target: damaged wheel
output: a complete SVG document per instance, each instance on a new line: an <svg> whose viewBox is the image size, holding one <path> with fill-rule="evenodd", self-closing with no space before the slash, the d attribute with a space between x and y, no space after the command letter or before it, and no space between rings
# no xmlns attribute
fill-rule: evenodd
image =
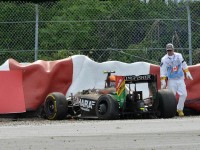
<svg viewBox="0 0 200 150"><path fill-rule="evenodd" d="M52 92L54 93L51 93L46 97L44 105L44 110L46 118L50 120L60 120L65 119L65 118L67 114L67 103L66 98L62 93L56 92Z"/></svg>
<svg viewBox="0 0 200 150"><path fill-rule="evenodd" d="M119 117L119 105L117 101L113 99L110 95L101 95L98 99L95 110L96 112L97 117L100 119L105 120L109 120L118 119Z"/></svg>

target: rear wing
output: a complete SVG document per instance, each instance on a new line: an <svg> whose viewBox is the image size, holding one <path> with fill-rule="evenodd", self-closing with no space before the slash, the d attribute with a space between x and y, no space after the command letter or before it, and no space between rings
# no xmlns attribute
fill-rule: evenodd
<svg viewBox="0 0 200 150"><path fill-rule="evenodd" d="M133 75L128 76L124 76L125 78L125 84L131 84L140 83L144 83L157 82L157 75L149 74L145 75L141 75L137 76Z"/></svg>

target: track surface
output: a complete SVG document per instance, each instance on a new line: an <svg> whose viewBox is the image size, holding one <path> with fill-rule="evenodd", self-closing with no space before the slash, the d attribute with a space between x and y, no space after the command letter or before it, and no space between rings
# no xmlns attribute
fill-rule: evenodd
<svg viewBox="0 0 200 150"><path fill-rule="evenodd" d="M76 150L122 150L120 149L129 150L135 149L144 150L167 150L171 149L178 150L198 150L200 146L200 116L187 116L182 118L178 117L167 119L124 120L103 121L95 120L73 120L51 121L38 118L22 118L14 121L10 118L0 118L0 150L38 150L42 149L47 150L67 150L71 149Z"/></svg>

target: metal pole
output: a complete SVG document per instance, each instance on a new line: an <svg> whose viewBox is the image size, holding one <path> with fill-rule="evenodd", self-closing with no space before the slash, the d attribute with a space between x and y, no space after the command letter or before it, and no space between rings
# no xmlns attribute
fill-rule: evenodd
<svg viewBox="0 0 200 150"><path fill-rule="evenodd" d="M187 5L186 5L188 17L188 37L189 51L189 64L192 65L192 42L191 27L191 16L189 4L189 0L187 0Z"/></svg>
<svg viewBox="0 0 200 150"><path fill-rule="evenodd" d="M35 28L35 62L38 58L38 27L39 13L38 4L35 4L35 13L36 17Z"/></svg>

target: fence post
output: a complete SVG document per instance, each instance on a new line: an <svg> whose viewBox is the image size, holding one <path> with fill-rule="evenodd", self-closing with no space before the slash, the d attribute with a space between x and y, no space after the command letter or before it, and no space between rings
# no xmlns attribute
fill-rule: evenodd
<svg viewBox="0 0 200 150"><path fill-rule="evenodd" d="M38 58L38 25L39 15L38 4L35 4L35 14L36 18L35 25L35 62Z"/></svg>
<svg viewBox="0 0 200 150"><path fill-rule="evenodd" d="M189 0L187 0L187 5L186 5L188 17L188 36L189 50L189 64L192 65L192 45L191 41L192 43L191 32L191 17L189 4Z"/></svg>

